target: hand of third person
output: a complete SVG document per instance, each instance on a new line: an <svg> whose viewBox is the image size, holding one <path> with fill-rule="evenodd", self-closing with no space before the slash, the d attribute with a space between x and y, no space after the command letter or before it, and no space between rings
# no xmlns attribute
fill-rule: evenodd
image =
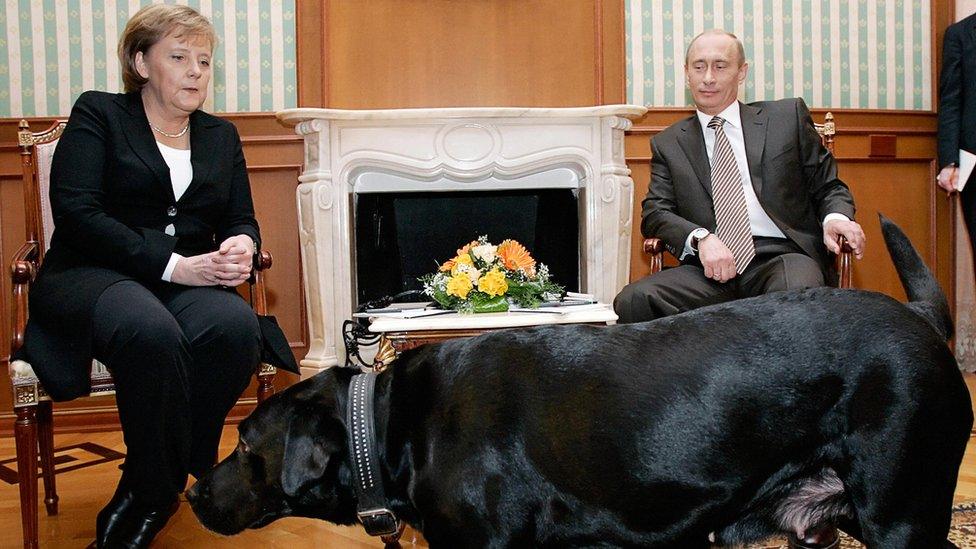
<svg viewBox="0 0 976 549"><path fill-rule="evenodd" d="M958 175L959 170L958 167L950 165L943 168L937 176L937 183L941 188L950 193L957 191Z"/></svg>

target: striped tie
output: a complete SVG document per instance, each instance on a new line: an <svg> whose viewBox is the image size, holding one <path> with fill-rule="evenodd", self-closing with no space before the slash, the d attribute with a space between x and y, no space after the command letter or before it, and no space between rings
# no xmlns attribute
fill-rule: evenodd
<svg viewBox="0 0 976 549"><path fill-rule="evenodd" d="M730 250L734 257L737 273L741 274L755 256L755 250L741 177L732 147L723 128L725 120L715 115L706 127L715 130L715 142L711 166L711 175L714 207L717 225L716 234Z"/></svg>

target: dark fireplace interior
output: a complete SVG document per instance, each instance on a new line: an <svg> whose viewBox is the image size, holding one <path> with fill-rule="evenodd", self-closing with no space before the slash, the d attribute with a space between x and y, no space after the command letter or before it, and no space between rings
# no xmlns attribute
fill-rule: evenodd
<svg viewBox="0 0 976 549"><path fill-rule="evenodd" d="M510 238L521 242L537 261L547 265L554 280L570 291L579 290L579 212L578 189L546 189L491 191L376 193L354 194L357 296L359 304L423 288L417 277L436 271L439 264L453 257L459 247L485 234L493 245Z"/></svg>

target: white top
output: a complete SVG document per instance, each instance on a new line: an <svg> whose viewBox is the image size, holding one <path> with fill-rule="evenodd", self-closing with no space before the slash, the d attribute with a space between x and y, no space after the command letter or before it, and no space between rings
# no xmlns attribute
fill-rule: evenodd
<svg viewBox="0 0 976 549"><path fill-rule="evenodd" d="M191 150L177 149L156 141L156 144L162 156L170 171L170 177L173 188L175 199L179 200L189 186L192 180L193 173L191 161Z"/></svg>
<svg viewBox="0 0 976 549"><path fill-rule="evenodd" d="M173 148L156 141L157 146L170 171L170 177L175 199L179 200L191 183L193 174L191 159L191 150ZM183 256L173 253L162 275L163 280L169 282L176 265ZM175 235L175 226L171 223L166 229L167 234Z"/></svg>
<svg viewBox="0 0 976 549"><path fill-rule="evenodd" d="M740 103L735 101L717 115L725 120L723 127L734 153L742 184L753 236L766 237L786 238L785 234L778 228L760 204L751 181L751 176L748 164L742 127L740 109ZM709 129L708 124L714 116L696 110L704 137L708 159L710 165L713 156L716 130ZM691 245L692 235L688 235L681 258L687 255L695 255L695 251ZM823 223L831 219L850 220L845 215L838 213L830 213L825 216Z"/></svg>

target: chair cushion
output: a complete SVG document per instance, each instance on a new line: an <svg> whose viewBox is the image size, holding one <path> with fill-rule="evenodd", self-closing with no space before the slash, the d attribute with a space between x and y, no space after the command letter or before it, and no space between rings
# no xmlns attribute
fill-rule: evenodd
<svg viewBox="0 0 976 549"><path fill-rule="evenodd" d="M32 367L29 363L23 360L12 360L8 366L8 371L14 392L15 406L29 404L24 399L31 400L31 396L25 394L24 388L34 388L29 391L35 400L51 400L41 385L39 380ZM114 394L114 383L110 373L104 364L93 359L91 370L91 390L89 396L98 396Z"/></svg>

